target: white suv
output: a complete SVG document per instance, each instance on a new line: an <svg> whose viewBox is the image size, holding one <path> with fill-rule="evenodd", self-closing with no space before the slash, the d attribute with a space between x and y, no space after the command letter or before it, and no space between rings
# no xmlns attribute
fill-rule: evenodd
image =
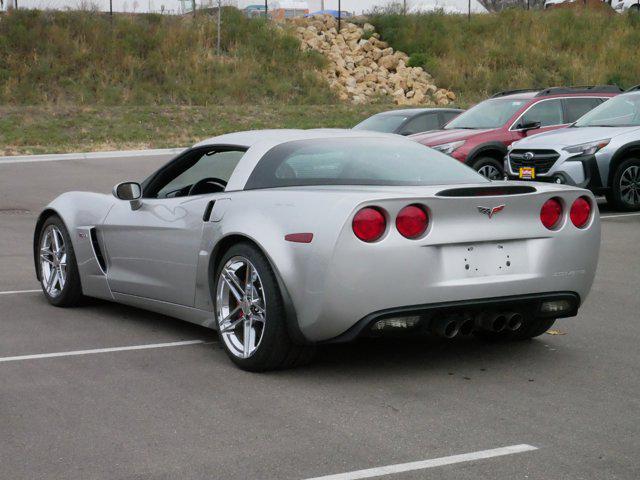
<svg viewBox="0 0 640 480"><path fill-rule="evenodd" d="M505 160L505 170L509 178L568 184L590 189L595 193L606 195L608 202L618 209L628 211L640 210L640 91L634 91L610 99L586 114L569 127L543 133L526 138L512 144Z"/></svg>
<svg viewBox="0 0 640 480"><path fill-rule="evenodd" d="M640 0L611 0L611 6L616 12L621 13L628 10L634 12L640 12Z"/></svg>

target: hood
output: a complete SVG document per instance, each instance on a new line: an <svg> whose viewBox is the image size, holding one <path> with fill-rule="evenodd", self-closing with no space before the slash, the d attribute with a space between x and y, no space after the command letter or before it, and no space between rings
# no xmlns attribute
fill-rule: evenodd
<svg viewBox="0 0 640 480"><path fill-rule="evenodd" d="M611 138L623 134L629 133L635 130L640 130L639 127L568 127L529 136L513 144L513 148L535 148L566 147Z"/></svg>
<svg viewBox="0 0 640 480"><path fill-rule="evenodd" d="M407 137L427 146L433 146L463 140L492 131L491 129L444 129L420 133Z"/></svg>

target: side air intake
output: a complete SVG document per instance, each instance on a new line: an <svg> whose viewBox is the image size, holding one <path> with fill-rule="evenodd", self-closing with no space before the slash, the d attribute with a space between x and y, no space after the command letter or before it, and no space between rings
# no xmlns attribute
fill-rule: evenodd
<svg viewBox="0 0 640 480"><path fill-rule="evenodd" d="M95 227L90 229L90 236L95 256L102 270L102 271L106 273L107 269L106 263L100 246L98 241L96 229Z"/></svg>

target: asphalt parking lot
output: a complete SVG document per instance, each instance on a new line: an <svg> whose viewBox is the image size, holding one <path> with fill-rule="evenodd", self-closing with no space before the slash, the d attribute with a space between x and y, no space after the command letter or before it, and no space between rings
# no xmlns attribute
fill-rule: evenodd
<svg viewBox="0 0 640 480"><path fill-rule="evenodd" d="M578 317L557 322L555 335L546 334L534 341L515 344L488 344L472 339L449 341L378 341L323 348L312 365L295 370L256 375L240 371L227 360L213 332L166 317L98 300L68 311L51 307L37 291L31 249L33 228L38 211L58 194L70 190L108 191L120 180L140 180L167 160L166 156L31 163L0 163L0 479L303 479L459 455L456 459L417 465L420 469L394 474L402 468L371 471L358 479L389 472L388 479L640 479L640 294L640 253L640 215L618 215L602 207L603 233L599 270L593 290ZM523 444L532 447L479 458L476 452ZM73 355L50 356L60 352L77 352Z"/></svg>

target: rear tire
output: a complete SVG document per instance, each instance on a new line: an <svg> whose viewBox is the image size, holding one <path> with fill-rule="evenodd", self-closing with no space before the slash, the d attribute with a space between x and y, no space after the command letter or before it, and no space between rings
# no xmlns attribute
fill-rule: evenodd
<svg viewBox="0 0 640 480"><path fill-rule="evenodd" d="M267 258L258 248L248 243L239 243L231 247L223 256L215 273L215 284L216 322L221 343L229 358L241 369L254 372L290 368L307 363L312 359L314 351L312 346L295 344L288 334L286 314L282 297L275 274Z"/></svg>
<svg viewBox="0 0 640 480"><path fill-rule="evenodd" d="M58 307L73 307L78 305L82 302L83 298L80 276L78 270L75 254L70 236L62 220L55 214L45 220L39 232L36 265L38 275L44 295L51 304Z"/></svg>
<svg viewBox="0 0 640 480"><path fill-rule="evenodd" d="M504 177L504 169L502 164L497 160L493 158L489 157L481 157L473 162L473 168L486 178L493 180L502 180Z"/></svg>
<svg viewBox="0 0 640 480"><path fill-rule="evenodd" d="M625 211L636 211L640 210L640 159L635 158L631 158L622 162L617 168L614 174L610 192L607 196L607 200L618 210Z"/></svg>

